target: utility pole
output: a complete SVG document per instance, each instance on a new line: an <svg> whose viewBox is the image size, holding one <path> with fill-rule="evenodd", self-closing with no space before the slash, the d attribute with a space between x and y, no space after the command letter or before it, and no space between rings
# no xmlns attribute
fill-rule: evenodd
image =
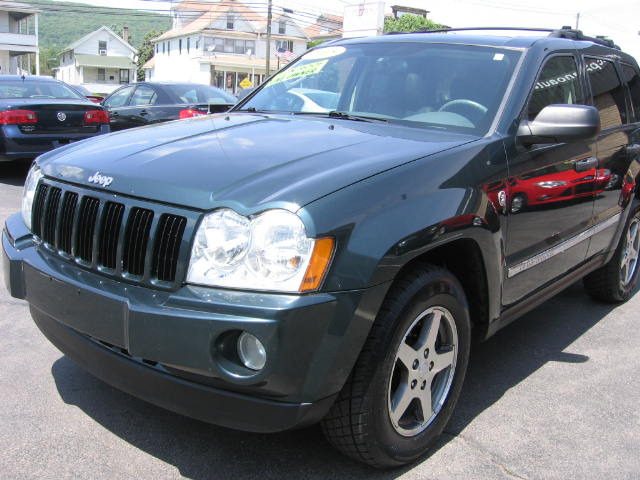
<svg viewBox="0 0 640 480"><path fill-rule="evenodd" d="M576 15L576 30L579 29L580 12L579 11Z"/></svg>
<svg viewBox="0 0 640 480"><path fill-rule="evenodd" d="M270 74L270 55L271 33L272 9L272 0L268 0L267 26L267 34L266 57L266 71L265 80Z"/></svg>

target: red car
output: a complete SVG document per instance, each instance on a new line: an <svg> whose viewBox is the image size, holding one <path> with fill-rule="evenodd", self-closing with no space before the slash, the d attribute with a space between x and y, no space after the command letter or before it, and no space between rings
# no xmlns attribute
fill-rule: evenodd
<svg viewBox="0 0 640 480"><path fill-rule="evenodd" d="M510 209L512 213L517 213L527 206L545 204L573 199L582 197L595 195L604 191L612 177L611 171L607 169L595 169L595 175L591 172L576 172L572 163L553 166L514 178L514 182L511 188L511 204Z"/></svg>

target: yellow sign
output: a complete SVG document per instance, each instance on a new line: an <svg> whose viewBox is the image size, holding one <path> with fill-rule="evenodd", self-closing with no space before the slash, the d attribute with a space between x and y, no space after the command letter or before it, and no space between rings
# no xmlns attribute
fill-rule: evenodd
<svg viewBox="0 0 640 480"><path fill-rule="evenodd" d="M249 77L245 77L239 84L240 87L244 89L244 88L248 88L253 87L253 83L250 81Z"/></svg>

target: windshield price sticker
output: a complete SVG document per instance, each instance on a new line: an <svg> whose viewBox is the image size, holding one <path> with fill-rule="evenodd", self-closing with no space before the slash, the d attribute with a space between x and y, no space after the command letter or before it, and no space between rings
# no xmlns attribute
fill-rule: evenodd
<svg viewBox="0 0 640 480"><path fill-rule="evenodd" d="M290 68L275 76L270 83L273 84L279 83L290 80L308 76L316 74L320 72L328 62L328 60L321 60L323 61L314 62Z"/></svg>
<svg viewBox="0 0 640 480"><path fill-rule="evenodd" d="M332 47L320 48L312 51L304 55L303 58L306 60L311 60L328 58L336 56L341 54L346 51L345 47Z"/></svg>

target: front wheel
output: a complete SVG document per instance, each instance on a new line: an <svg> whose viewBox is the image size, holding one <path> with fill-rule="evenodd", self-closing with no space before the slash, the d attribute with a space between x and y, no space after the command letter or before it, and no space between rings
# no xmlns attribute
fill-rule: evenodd
<svg viewBox="0 0 640 480"><path fill-rule="evenodd" d="M468 308L463 289L455 277L442 268L425 265L406 275L393 287L383 305L349 379L331 410L322 423L323 431L330 442L344 453L362 462L381 468L402 465L413 461L425 453L437 440L450 418L461 390L468 361L470 341L470 324Z"/></svg>
<svg viewBox="0 0 640 480"><path fill-rule="evenodd" d="M584 277L584 285L588 294L595 299L611 303L620 303L629 299L637 281L640 250L640 206L633 211L628 220L612 259L604 266Z"/></svg>

